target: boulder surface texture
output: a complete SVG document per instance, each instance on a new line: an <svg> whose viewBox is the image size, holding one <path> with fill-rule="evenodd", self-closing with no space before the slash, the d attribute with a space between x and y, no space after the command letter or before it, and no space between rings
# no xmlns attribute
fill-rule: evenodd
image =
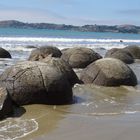
<svg viewBox="0 0 140 140"><path fill-rule="evenodd" d="M126 47L125 46L124 50L129 52L133 57L135 59L140 59L140 46L135 45L131 45Z"/></svg>
<svg viewBox="0 0 140 140"><path fill-rule="evenodd" d="M45 63L37 61L27 61L18 63L15 65L7 69L1 74L0 79L0 85L5 86L9 93L12 99L16 104L20 105L36 103L47 104L66 104L72 101L73 94L72 91L72 87L78 80L78 79L71 67L67 66L59 60L54 60L54 62L53 59Z"/></svg>
<svg viewBox="0 0 140 140"><path fill-rule="evenodd" d="M65 61L73 68L84 68L91 63L97 60L98 59L102 58L99 54L93 51L92 49L88 48L84 48L80 47L82 48L74 47L76 48L71 48L64 51L63 52L62 56L60 57Z"/></svg>
<svg viewBox="0 0 140 140"><path fill-rule="evenodd" d="M110 58L114 58L119 59L125 63L128 64L134 63L134 59L130 52L126 51L122 49L112 48L114 49L110 49L105 55L105 57Z"/></svg>
<svg viewBox="0 0 140 140"><path fill-rule="evenodd" d="M122 85L135 86L137 84L137 80L136 76L132 70L124 63L118 59L110 58L103 58L105 59L101 59L94 62L85 68L82 73L80 78L83 82L87 84L88 83L92 83L97 85L106 86L118 86Z"/></svg>
<svg viewBox="0 0 140 140"><path fill-rule="evenodd" d="M50 46L43 46L45 47L41 47L36 49L32 51L30 55L28 60L33 61L38 61L43 59L49 56L50 55L53 57L59 57L57 58L61 57L62 53L61 52L58 48Z"/></svg>

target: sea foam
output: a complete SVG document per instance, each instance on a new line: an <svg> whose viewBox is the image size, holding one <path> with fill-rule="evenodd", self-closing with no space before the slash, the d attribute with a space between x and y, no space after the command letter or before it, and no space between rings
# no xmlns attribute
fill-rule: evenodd
<svg viewBox="0 0 140 140"><path fill-rule="evenodd" d="M121 42L119 41L123 39L119 38L121 39L85 39L87 38L83 39L69 38L55 38L39 37L0 37L0 41L3 42L9 42L13 41L16 42L14 41L19 42L101 42L99 43L103 42L102 43L106 42L110 43L108 42L114 42L118 43ZM140 40L134 40L124 39L123 42L132 43L140 43Z"/></svg>

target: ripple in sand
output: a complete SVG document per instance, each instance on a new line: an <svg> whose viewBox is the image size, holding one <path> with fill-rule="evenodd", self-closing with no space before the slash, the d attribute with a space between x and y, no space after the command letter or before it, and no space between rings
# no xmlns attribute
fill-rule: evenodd
<svg viewBox="0 0 140 140"><path fill-rule="evenodd" d="M38 123L33 119L26 120L16 119L7 119L7 120L0 122L0 140L14 140L25 136L31 133L32 133L38 129Z"/></svg>

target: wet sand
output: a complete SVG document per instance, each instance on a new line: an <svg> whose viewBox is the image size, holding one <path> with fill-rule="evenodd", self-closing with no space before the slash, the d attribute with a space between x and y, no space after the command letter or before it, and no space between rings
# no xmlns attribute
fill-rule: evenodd
<svg viewBox="0 0 140 140"><path fill-rule="evenodd" d="M136 90L132 87L107 88L101 88L94 86L89 85L85 86L79 86L75 87L74 92L78 98L76 103L72 105L62 106L56 106L34 105L25 107L26 113L20 118L25 119L30 119L34 118L38 124L38 130L31 134L21 139L24 140L44 140L48 139L51 140L55 140L59 139L63 140L67 139L68 140L72 139L75 140L90 140L94 139L103 140L101 139L108 140L130 140L134 139L135 140L139 139L140 133L140 102L139 104L140 98L140 91Z"/></svg>
<svg viewBox="0 0 140 140"><path fill-rule="evenodd" d="M40 128L35 132L28 136L22 139L28 140L29 139L40 140L44 140L48 139L51 140L55 140L59 139L63 140L67 139L68 140L72 139L75 140L90 140L94 139L99 140L130 140L134 139L135 140L139 139L140 135L140 88L140 84L136 87L128 87L126 86L110 88L94 86L92 85L78 85L73 89L75 97L76 103L72 105L62 106L50 106L49 109L53 110L52 114L49 110L49 114L41 118L39 124L41 128L43 123L44 128L40 130ZM135 63L130 66L134 71L138 77L138 81L140 81L140 72L139 74L140 67L139 62Z"/></svg>
<svg viewBox="0 0 140 140"><path fill-rule="evenodd" d="M139 84L135 87L122 86L120 87L103 87L91 85L77 85L73 88L74 96L75 103L71 105L55 106L41 105L32 105L24 106L20 108L16 108L13 117L12 117L0 122L0 139L5 140L12 140L15 136L19 140L72 140L109 140L138 140L140 136L140 71L140 62L136 60L136 63L130 65L136 74ZM80 74L80 71L77 72Z"/></svg>

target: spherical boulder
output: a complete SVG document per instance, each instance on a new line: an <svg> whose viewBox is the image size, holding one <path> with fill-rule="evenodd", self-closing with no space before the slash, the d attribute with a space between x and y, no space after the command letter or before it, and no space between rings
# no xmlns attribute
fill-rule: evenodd
<svg viewBox="0 0 140 140"><path fill-rule="evenodd" d="M112 58L105 58L96 61L92 63L84 69L81 75L80 79L85 83L92 83L97 85L106 86L118 86L122 85L135 86L137 84L137 80L136 76L132 70L123 62L118 59Z"/></svg>
<svg viewBox="0 0 140 140"><path fill-rule="evenodd" d="M49 55L51 55L53 57L61 57L62 53L61 52L58 48L50 46L43 46L45 47L41 47L36 49L32 51L30 55L28 60L33 61L37 61L41 60L45 58Z"/></svg>
<svg viewBox="0 0 140 140"><path fill-rule="evenodd" d="M135 45L131 45L126 47L122 50L128 51L131 55L132 55L134 59L140 59L140 46Z"/></svg>
<svg viewBox="0 0 140 140"><path fill-rule="evenodd" d="M71 48L64 51L63 52L62 56L60 57L65 61L73 68L84 68L91 63L98 59L102 58L99 54L95 52L91 49L89 48L75 47L76 48Z"/></svg>
<svg viewBox="0 0 140 140"><path fill-rule="evenodd" d="M134 61L133 57L129 52L122 49L112 48L114 49L110 49L105 55L105 59L106 57L109 58L107 57L112 58L114 58L119 59L125 63L128 64L134 63Z"/></svg>
<svg viewBox="0 0 140 140"><path fill-rule="evenodd" d="M72 100L73 95L72 90L72 86L77 78L76 75L70 67L66 70L65 71L65 66L63 66L64 64L51 61L45 62L47 63L36 61L27 61L23 62L20 62L4 71L0 76L0 85L5 86L9 93L12 99L16 104L20 105L36 103L45 104L66 104L71 102ZM76 79L72 79L72 77L74 78Z"/></svg>
<svg viewBox="0 0 140 140"><path fill-rule="evenodd" d="M73 69L72 69L68 63L59 58L56 58L48 56L49 57L47 57L41 61L47 64L49 64L55 66L59 69L60 69L61 72L64 73L69 81L69 84L70 82L71 86L74 86L75 83L80 83L80 81Z"/></svg>
<svg viewBox="0 0 140 140"><path fill-rule="evenodd" d="M13 110L12 101L6 89L7 88L1 87L0 88L0 119L4 119L2 118L5 117L5 116L10 114L10 112L11 114Z"/></svg>
<svg viewBox="0 0 140 140"><path fill-rule="evenodd" d="M6 50L0 47L0 58L12 58L10 53Z"/></svg>
<svg viewBox="0 0 140 140"><path fill-rule="evenodd" d="M108 50L105 55L105 57L109 57L117 51L121 49L115 48L111 48L113 49Z"/></svg>

